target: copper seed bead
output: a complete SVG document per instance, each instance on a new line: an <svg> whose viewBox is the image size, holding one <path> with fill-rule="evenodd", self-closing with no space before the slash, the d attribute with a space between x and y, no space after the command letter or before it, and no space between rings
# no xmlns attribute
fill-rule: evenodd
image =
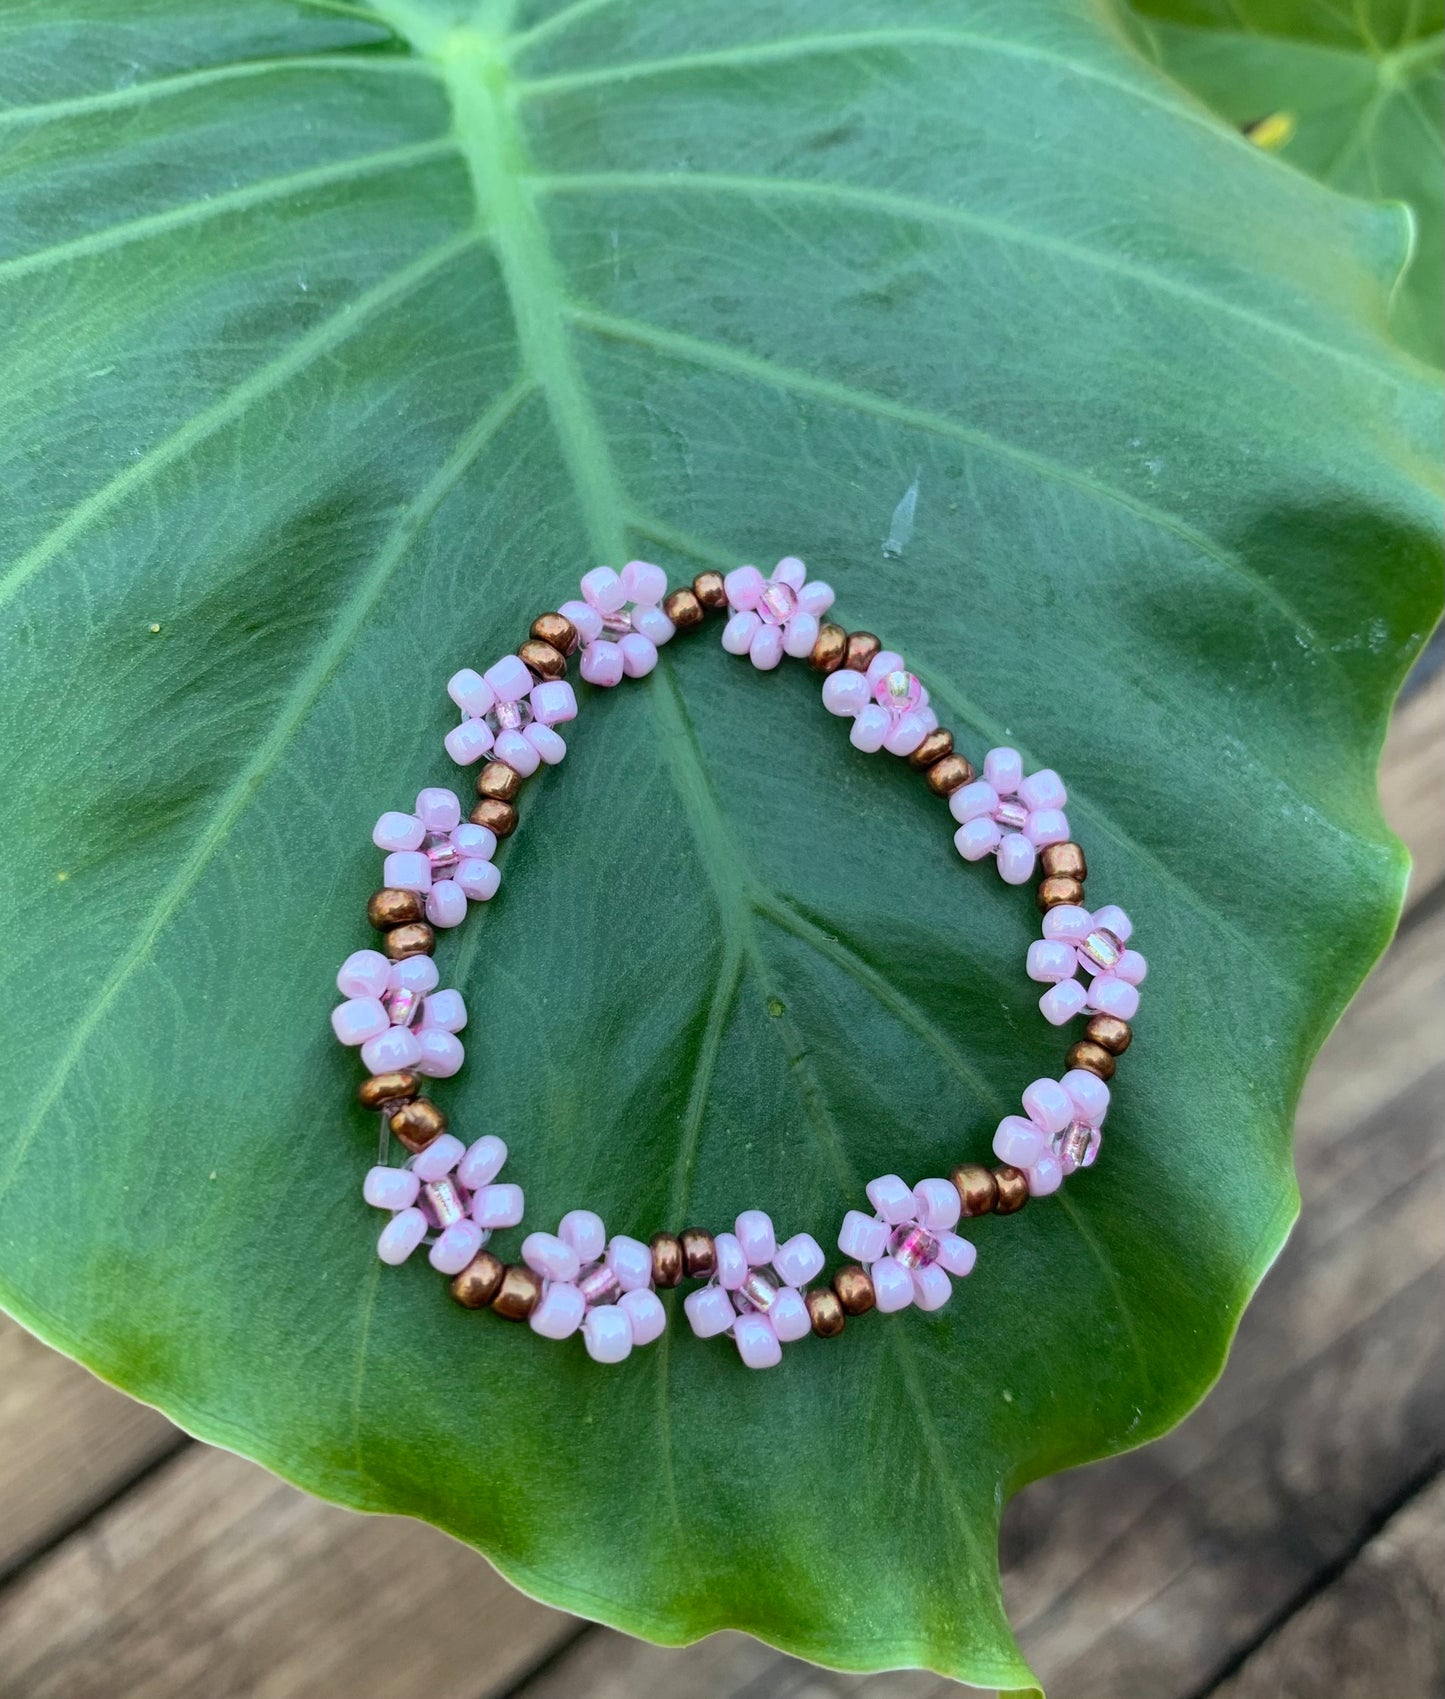
<svg viewBox="0 0 1445 1699"><path fill-rule="evenodd" d="M1132 1030L1128 1022L1117 1017L1101 1013L1093 1015L1085 1027L1085 1036L1116 1057L1123 1054L1129 1047L1132 1040Z"/></svg>
<svg viewBox="0 0 1445 1699"><path fill-rule="evenodd" d="M822 1338L835 1337L843 1331L846 1321L846 1313L836 1293L829 1287L815 1287L806 1291L804 1297L814 1334Z"/></svg>
<svg viewBox="0 0 1445 1699"><path fill-rule="evenodd" d="M953 751L952 732L940 727L929 733L907 758L909 767L922 772Z"/></svg>
<svg viewBox="0 0 1445 1699"><path fill-rule="evenodd" d="M881 641L874 634L867 632L855 632L848 635L843 665L848 669L865 673L872 661L882 649Z"/></svg>
<svg viewBox="0 0 1445 1699"><path fill-rule="evenodd" d="M476 780L477 796L495 799L505 803L512 803L520 793L522 782L521 774L505 762L493 760L483 766Z"/></svg>
<svg viewBox="0 0 1445 1699"><path fill-rule="evenodd" d="M546 612L532 622L529 634L533 639L550 644L565 657L573 653L578 644L578 633L572 622L558 612Z"/></svg>
<svg viewBox="0 0 1445 1699"><path fill-rule="evenodd" d="M855 1316L865 1313L873 1308L876 1300L871 1276L860 1265L846 1265L834 1274L831 1285L842 1309L846 1314Z"/></svg>
<svg viewBox="0 0 1445 1699"><path fill-rule="evenodd" d="M698 574L693 581L692 589L699 602L705 610L720 611L726 608L727 602L723 574L713 570L707 570Z"/></svg>
<svg viewBox="0 0 1445 1699"><path fill-rule="evenodd" d="M392 1133L409 1152L416 1154L428 1146L447 1129L448 1121L445 1112L430 1100L418 1098L398 1108L390 1117L389 1125Z"/></svg>
<svg viewBox="0 0 1445 1699"><path fill-rule="evenodd" d="M956 753L950 753L936 762L926 770L925 777L930 790L936 795L946 799L963 786L972 783L976 775L974 767L967 759Z"/></svg>
<svg viewBox="0 0 1445 1699"><path fill-rule="evenodd" d="M542 1296L542 1284L540 1278L527 1266L507 1264L503 1266L502 1275L492 1302L493 1312L507 1319L520 1321L528 1318L536 1308Z"/></svg>
<svg viewBox="0 0 1445 1699"><path fill-rule="evenodd" d="M1047 876L1040 881L1037 892L1037 905L1040 911L1046 912L1054 907L1066 904L1081 905L1084 899L1084 885L1076 879L1057 876Z"/></svg>
<svg viewBox="0 0 1445 1699"><path fill-rule="evenodd" d="M1101 1045L1086 1038L1074 1043L1069 1049L1066 1056L1067 1068L1087 1071L1106 1081L1114 1075L1116 1064L1113 1055Z"/></svg>
<svg viewBox="0 0 1445 1699"><path fill-rule="evenodd" d="M809 664L815 670L830 674L843 666L847 654L848 636L845 628L830 622L826 622L821 625L809 657Z"/></svg>
<svg viewBox="0 0 1445 1699"><path fill-rule="evenodd" d="M409 1070L396 1070L372 1076L362 1082L357 1091L357 1099L362 1106L370 1110L380 1110L399 1105L415 1097L421 1086L420 1076Z"/></svg>
<svg viewBox="0 0 1445 1699"><path fill-rule="evenodd" d="M1045 846L1040 853L1040 862L1045 876L1075 879L1081 883L1087 878L1087 866L1083 850L1077 843L1063 842Z"/></svg>
<svg viewBox="0 0 1445 1699"><path fill-rule="evenodd" d="M682 1246L677 1236L665 1233L657 1233L650 1241L654 1285L660 1288L672 1288L678 1286L683 1274L684 1263Z"/></svg>
<svg viewBox="0 0 1445 1699"><path fill-rule="evenodd" d="M567 670L567 662L565 654L549 642L533 638L520 644L517 654L539 680L556 680L564 677Z"/></svg>
<svg viewBox="0 0 1445 1699"><path fill-rule="evenodd" d="M980 1216L994 1211L999 1193L993 1173L982 1164L961 1164L952 1169L948 1177L960 1196L962 1215L967 1218Z"/></svg>
<svg viewBox="0 0 1445 1699"><path fill-rule="evenodd" d="M695 592L690 587L680 587L667 594L662 604L665 615L678 630L691 630L704 622L705 611Z"/></svg>
<svg viewBox="0 0 1445 1699"><path fill-rule="evenodd" d="M706 1279L716 1271L716 1251L713 1237L703 1230L687 1229L679 1235L684 1276L693 1279Z"/></svg>
<svg viewBox="0 0 1445 1699"><path fill-rule="evenodd" d="M383 952L393 961L400 961L416 955L431 954L435 947L435 933L430 923L418 922L393 928L385 934L382 943Z"/></svg>
<svg viewBox="0 0 1445 1699"><path fill-rule="evenodd" d="M1028 1180L1023 1171L1011 1165L1001 1165L992 1170L997 1190L997 1197L994 1208L996 1214L1005 1215L1016 1212L1022 1208L1029 1198Z"/></svg>
<svg viewBox="0 0 1445 1699"><path fill-rule="evenodd" d="M374 927L384 930L418 921L424 917L425 905L423 898L414 891L387 887L374 892L368 903L368 918Z"/></svg>
<svg viewBox="0 0 1445 1699"><path fill-rule="evenodd" d="M484 1248L470 1263L450 1281L450 1292L455 1301L468 1309L480 1309L492 1304L498 1293L504 1277L505 1266L500 1259Z"/></svg>
<svg viewBox="0 0 1445 1699"><path fill-rule="evenodd" d="M518 811L512 803L492 797L483 797L471 811L469 817L471 823L484 826L493 831L498 838L506 838L514 832L518 823Z"/></svg>

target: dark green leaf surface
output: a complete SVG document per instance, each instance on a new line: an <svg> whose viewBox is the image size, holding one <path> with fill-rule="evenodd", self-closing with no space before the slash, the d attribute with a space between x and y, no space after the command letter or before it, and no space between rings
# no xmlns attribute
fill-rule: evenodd
<svg viewBox="0 0 1445 1699"><path fill-rule="evenodd" d="M1294 1216L1290 1115L1311 1054L1390 932L1404 867L1375 803L1374 768L1391 694L1438 609L1438 389L1386 332L1407 221L1281 169L1196 106L1084 6L1054 3L587 0L558 8L299 5L206 0L0 3L0 621L12 1004L0 1156L0 1298L30 1327L197 1432L344 1503L432 1518L549 1600L669 1642L735 1623L805 1655L857 1668L921 1662L988 1686L1029 1685L999 1601L994 1541L1005 1498L1030 1478L1141 1442L1179 1419L1216 1375L1240 1311ZM979 1226L980 1268L942 1312L867 1319L755 1376L682 1323L618 1370L451 1304L425 1264L382 1271L359 1187L374 1136L326 1023L336 964L366 938L374 817L447 777L445 677L496 656L591 563L648 553L676 573L796 550L838 587L843 617L881 631L917 665L969 753L1006 739L1065 773L1096 899L1129 906L1153 971L1101 1164L1052 1202ZM531 787L498 900L440 953L471 1009L466 1072L439 1092L465 1135L503 1134L536 1224L586 1204L618 1232L727 1222L747 1204L827 1242L874 1173L919 1177L986 1153L996 1118L1062 1057L1021 965L1038 920L1028 897L954 855L947 814L900 762L855 755L803 668L759 678L711 635L671 650L653 680L586 703L565 765ZM881 551L899 497L917 480L916 525L900 559Z"/></svg>
<svg viewBox="0 0 1445 1699"><path fill-rule="evenodd" d="M1252 125L1271 114L1282 114L1290 130L1279 156L1345 193L1376 200L1397 199L1411 207L1416 219L1416 251L1390 305L1390 326L1405 346L1437 367L1445 362L1445 32L1445 7L1437 0L1365 0L1349 8L1315 0L1135 0L1147 18L1146 42L1162 64L1218 112L1237 124Z"/></svg>

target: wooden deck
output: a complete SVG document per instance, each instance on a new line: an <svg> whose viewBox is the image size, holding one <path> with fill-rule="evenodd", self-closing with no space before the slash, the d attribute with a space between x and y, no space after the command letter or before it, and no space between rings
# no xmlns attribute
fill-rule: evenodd
<svg viewBox="0 0 1445 1699"><path fill-rule="evenodd" d="M1126 1457L1036 1485L1014 1502L1005 1525L1006 1592L1025 1648L1056 1699L1438 1699L1444 1682L1445 1348L1441 1013L1445 966L1445 675L1415 689L1398 714L1384 773L1387 809L1417 859L1408 914L1389 955L1328 1045L1308 1088L1297 1135L1304 1218L1246 1319L1226 1374L1204 1407L1165 1441ZM801 1665L739 1635L719 1635L686 1651L657 1651L519 1597L475 1555L419 1523L357 1516L310 1500L241 1459L198 1444L0 1320L0 1699L792 1699L922 1699L958 1689L922 1673L846 1678Z"/></svg>

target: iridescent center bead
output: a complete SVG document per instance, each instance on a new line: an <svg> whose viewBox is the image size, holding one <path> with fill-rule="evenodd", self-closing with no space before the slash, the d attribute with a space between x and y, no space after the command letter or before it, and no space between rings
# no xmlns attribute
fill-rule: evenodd
<svg viewBox="0 0 1445 1699"><path fill-rule="evenodd" d="M1097 1155L1101 1141L1101 1136L1098 1129L1081 1122L1075 1121L1061 1133L1054 1136L1051 1142L1065 1174L1072 1174L1080 1168L1091 1166Z"/></svg>
<svg viewBox="0 0 1445 1699"><path fill-rule="evenodd" d="M915 709L921 705L923 698L923 687L916 675L901 669L895 669L880 676L874 687L874 699L892 714L898 716Z"/></svg>
<svg viewBox="0 0 1445 1699"><path fill-rule="evenodd" d="M439 1180L423 1184L418 1195L417 1202L430 1227L441 1231L466 1217L470 1201L469 1194L453 1177L445 1177Z"/></svg>
<svg viewBox="0 0 1445 1699"><path fill-rule="evenodd" d="M413 1027L421 1017L425 999L422 993L412 988L403 986L399 988L386 990L381 999L393 1026Z"/></svg>
<svg viewBox="0 0 1445 1699"><path fill-rule="evenodd" d="M889 1254L905 1267L910 1269L929 1266L936 1261L940 1247L937 1237L921 1225L905 1223L894 1231L889 1241Z"/></svg>
<svg viewBox="0 0 1445 1699"><path fill-rule="evenodd" d="M768 581L757 604L757 611L764 624L777 625L785 623L796 611L798 603L797 594L790 585L777 581Z"/></svg>
<svg viewBox="0 0 1445 1699"><path fill-rule="evenodd" d="M533 718L530 705L527 701L498 702L483 718L494 734L506 730L522 730Z"/></svg>
<svg viewBox="0 0 1445 1699"><path fill-rule="evenodd" d="M744 1308L749 1308L765 1313L771 1309L778 1295L778 1288L760 1270L750 1269L737 1293L737 1297L742 1300Z"/></svg>
<svg viewBox="0 0 1445 1699"><path fill-rule="evenodd" d="M1125 951L1123 943L1113 932L1105 928L1095 928L1088 934L1080 947L1082 953L1103 970L1107 971L1115 967Z"/></svg>
<svg viewBox="0 0 1445 1699"><path fill-rule="evenodd" d="M634 629L632 615L628 610L624 609L600 616L603 629L614 636L626 635Z"/></svg>
<svg viewBox="0 0 1445 1699"><path fill-rule="evenodd" d="M598 1264L578 1280L578 1289L589 1306L611 1303L621 1291L621 1285L618 1276L609 1264L605 1261Z"/></svg>
<svg viewBox="0 0 1445 1699"><path fill-rule="evenodd" d="M995 821L1004 828L1019 831L1027 825L1029 812L1026 806L1015 798L1006 798L1001 800L994 814Z"/></svg>
<svg viewBox="0 0 1445 1699"><path fill-rule="evenodd" d="M438 838L428 844L425 851L434 877L447 878L459 864L461 858L449 838Z"/></svg>

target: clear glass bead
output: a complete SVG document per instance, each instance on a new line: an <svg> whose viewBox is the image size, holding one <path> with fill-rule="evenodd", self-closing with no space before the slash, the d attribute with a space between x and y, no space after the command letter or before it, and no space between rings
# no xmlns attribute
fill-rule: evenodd
<svg viewBox="0 0 1445 1699"><path fill-rule="evenodd" d="M909 1224L905 1223L894 1231L889 1241L889 1254L906 1268L926 1267L936 1261L940 1247L937 1237L918 1223Z"/></svg>
<svg viewBox="0 0 1445 1699"><path fill-rule="evenodd" d="M1006 798L1001 800L994 814L994 818L998 825L1009 830L1021 831L1028 822L1029 812L1026 806L1015 798Z"/></svg>
<svg viewBox="0 0 1445 1699"><path fill-rule="evenodd" d="M606 1261L597 1264L577 1281L578 1288L589 1306L612 1303L621 1290L621 1284L617 1274Z"/></svg>
<svg viewBox="0 0 1445 1699"><path fill-rule="evenodd" d="M1105 928L1095 928L1089 932L1080 947L1081 953L1102 970L1107 971L1115 967L1124 953L1124 944L1113 932Z"/></svg>
<svg viewBox="0 0 1445 1699"><path fill-rule="evenodd" d="M460 862L460 856L448 837L437 837L428 843L425 850L433 877L440 879L449 878Z"/></svg>
<svg viewBox="0 0 1445 1699"><path fill-rule="evenodd" d="M418 1195L417 1203L431 1228L441 1230L465 1218L470 1202L470 1194L452 1177L448 1177L423 1184Z"/></svg>
<svg viewBox="0 0 1445 1699"><path fill-rule="evenodd" d="M874 687L874 697L877 702L896 717L919 707L923 699L923 688L917 676L900 668L881 674Z"/></svg>
<svg viewBox="0 0 1445 1699"><path fill-rule="evenodd" d="M1098 1129L1076 1120L1060 1133L1053 1136L1051 1144L1065 1174L1069 1175L1094 1163L1101 1143L1101 1135Z"/></svg>
<svg viewBox="0 0 1445 1699"><path fill-rule="evenodd" d="M757 606L757 611L764 624L783 625L797 610L798 600L796 592L788 584L777 581L769 581L765 586Z"/></svg>
<svg viewBox="0 0 1445 1699"><path fill-rule="evenodd" d="M741 1286L734 1295L739 1308L744 1312L752 1309L766 1314L772 1307L778 1295L778 1287L758 1269L750 1269Z"/></svg>
<svg viewBox="0 0 1445 1699"><path fill-rule="evenodd" d="M420 1020L425 1000L423 993L408 987L387 990L381 999L393 1026L412 1027Z"/></svg>
<svg viewBox="0 0 1445 1699"><path fill-rule="evenodd" d="M533 718L530 702L522 701L497 703L484 717L485 722L495 735L506 730L522 730Z"/></svg>
<svg viewBox="0 0 1445 1699"><path fill-rule="evenodd" d="M621 636L630 633L634 628L632 614L628 609L623 609L601 616L601 621L604 631L614 636Z"/></svg>

